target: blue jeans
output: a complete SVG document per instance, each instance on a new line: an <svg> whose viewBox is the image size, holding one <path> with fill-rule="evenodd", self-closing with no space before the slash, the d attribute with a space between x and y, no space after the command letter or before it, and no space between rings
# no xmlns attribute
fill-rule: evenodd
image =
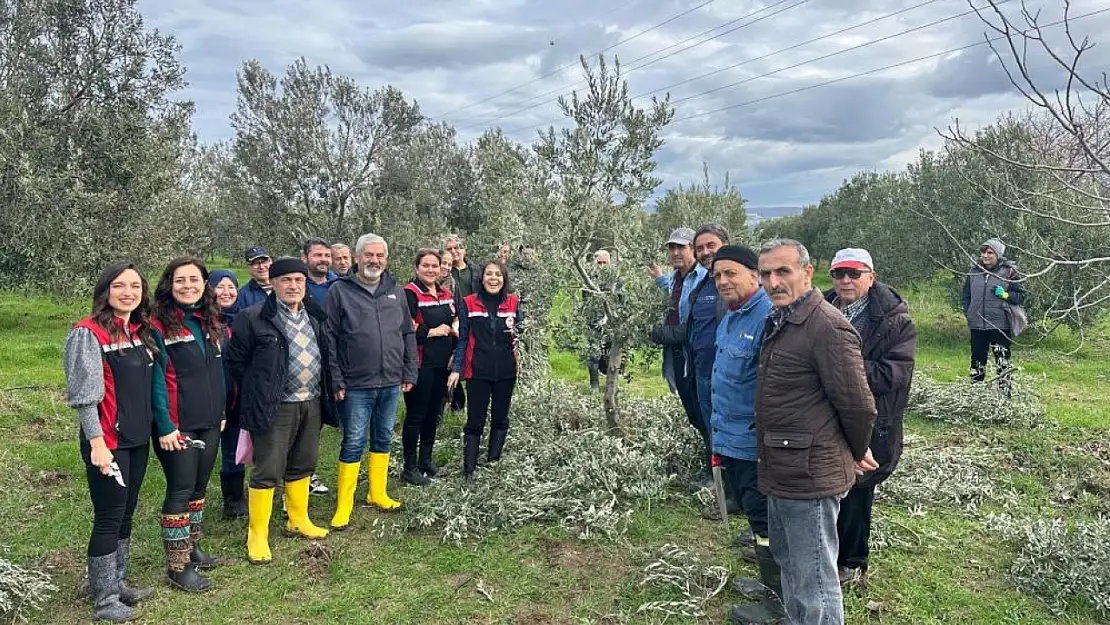
<svg viewBox="0 0 1110 625"><path fill-rule="evenodd" d="M228 474L245 473L245 465L241 464L236 464L235 458L240 431L240 426L228 424L220 435L221 456L221 473Z"/></svg>
<svg viewBox="0 0 1110 625"><path fill-rule="evenodd" d="M705 429L708 431L711 429L712 407L711 377L705 377L697 376L696 381L698 402Z"/></svg>
<svg viewBox="0 0 1110 625"><path fill-rule="evenodd" d="M781 569L782 597L787 614L787 621L793 625L844 625L843 601L837 570L838 548L837 520L842 496L808 500L788 499L767 495L770 548L775 559Z"/></svg>
<svg viewBox="0 0 1110 625"><path fill-rule="evenodd" d="M389 387L374 389L348 389L344 400L343 423L343 432L339 461L345 463L359 462L367 447L367 437L369 433L369 453L389 453L401 390L399 385Z"/></svg>

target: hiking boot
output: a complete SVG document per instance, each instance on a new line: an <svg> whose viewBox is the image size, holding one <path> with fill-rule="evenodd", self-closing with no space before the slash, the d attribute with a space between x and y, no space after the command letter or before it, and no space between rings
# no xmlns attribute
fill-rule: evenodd
<svg viewBox="0 0 1110 625"><path fill-rule="evenodd" d="M862 589L866 589L868 585L868 577L867 570L863 568L852 568L838 565L838 574L839 582L842 588L850 586L854 586Z"/></svg>
<svg viewBox="0 0 1110 625"><path fill-rule="evenodd" d="M424 473L414 466L410 466L403 469L401 476L402 480L407 483L418 486L426 486L431 484L431 479L424 474Z"/></svg>

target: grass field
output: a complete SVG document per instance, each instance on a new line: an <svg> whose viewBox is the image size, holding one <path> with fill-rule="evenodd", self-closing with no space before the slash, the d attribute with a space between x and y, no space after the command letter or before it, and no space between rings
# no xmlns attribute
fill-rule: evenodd
<svg viewBox="0 0 1110 625"><path fill-rule="evenodd" d="M635 613L643 602L678 598L679 591L640 586L641 570L664 543L675 543L737 573L754 573L730 552L722 526L703 520L693 497L639 504L624 542L580 541L553 527L532 527L461 546L442 543L438 533L414 533L399 538L375 539L370 532L378 513L356 509L353 532L328 537L326 553L309 549L306 542L271 532L276 561L270 567L252 567L243 560L244 523L220 520L218 485L209 494L215 512L206 523L208 547L228 563L211 574L216 589L202 597L173 592L161 582L161 549L156 516L165 484L156 461L151 464L137 514L132 579L157 588L156 598L143 606L141 622L236 623L639 623L664 622L661 615ZM0 539L8 559L49 570L60 589L47 611L33 617L32 623L87 623L90 611L81 589L91 512L78 453L75 414L64 406L60 350L67 329L85 308L5 293L0 300ZM1089 624L1104 622L1092 607L1075 601L1062 616L1053 614L1039 598L1019 593L1007 575L1016 550L962 510L924 501L920 510L880 503L875 510L885 531L899 539L873 553L871 588L864 594L851 592L845 598L850 623ZM1110 370L1102 342L1109 334L1104 327L1092 343L1072 355L1073 342L1067 336L1016 349L1016 358L1034 378L1057 425L1037 431L974 431L908 418L908 431L929 443L956 445L988 434L990 443L1016 463L990 478L1022 494L1019 507L993 511L1080 519L1108 511L1106 497L1081 496L1062 506L1056 491L1063 478L1082 477L1110 485L1109 457L1103 464L1069 451L1091 441L1106 441L1110 422ZM920 331L919 370L941 381L966 376L967 356L961 318L947 308L935 289L909 294ZM552 353L552 374L586 387L586 373L574 354ZM332 486L339 440L329 427L322 448L320 474ZM639 370L625 391L658 395L666 392L656 371ZM709 603L705 622L724 622L728 607L739 599L727 588ZM312 498L312 515L319 524L327 521L334 506L334 495ZM458 436L460 418L448 418L440 436ZM390 490L403 501L406 490L395 479ZM667 622L694 622L672 616Z"/></svg>

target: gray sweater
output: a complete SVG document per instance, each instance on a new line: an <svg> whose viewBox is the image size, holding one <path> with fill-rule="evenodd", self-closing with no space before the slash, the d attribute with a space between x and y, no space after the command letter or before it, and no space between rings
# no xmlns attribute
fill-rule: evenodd
<svg viewBox="0 0 1110 625"><path fill-rule="evenodd" d="M68 406L77 410L81 429L87 441L104 435L99 418L98 406L105 394L102 351L99 343L93 333L86 328L74 328L67 336L63 352L63 361L67 383L66 402Z"/></svg>

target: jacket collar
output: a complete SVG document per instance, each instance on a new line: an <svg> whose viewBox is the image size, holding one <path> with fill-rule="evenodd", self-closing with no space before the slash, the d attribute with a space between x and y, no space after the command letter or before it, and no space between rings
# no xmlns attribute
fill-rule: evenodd
<svg viewBox="0 0 1110 625"><path fill-rule="evenodd" d="M747 313L756 306L767 300L768 297L764 289L761 287L737 310L742 313Z"/></svg>
<svg viewBox="0 0 1110 625"><path fill-rule="evenodd" d="M319 322L326 320L326 313L322 306L318 303L306 293L305 297L302 301L301 305L308 314L312 318ZM278 314L278 305L276 294L271 292L267 297L263 304L259 315L261 319L268 320L272 320Z"/></svg>

